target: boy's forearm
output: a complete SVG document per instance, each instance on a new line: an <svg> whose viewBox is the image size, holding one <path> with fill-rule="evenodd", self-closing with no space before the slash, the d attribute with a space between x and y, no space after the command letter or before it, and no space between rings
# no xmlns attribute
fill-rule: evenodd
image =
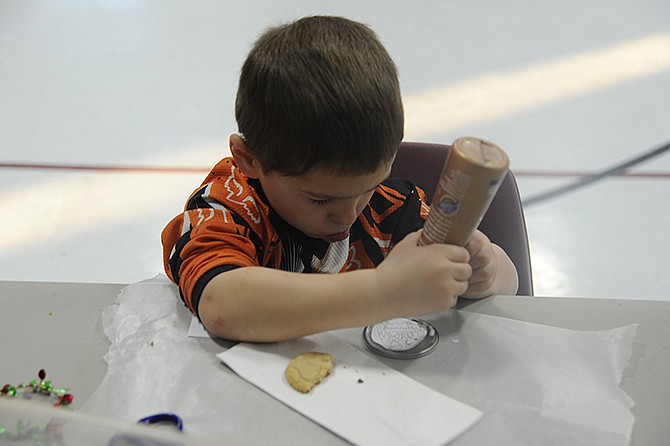
<svg viewBox="0 0 670 446"><path fill-rule="evenodd" d="M215 334L228 339L263 342L290 339L328 330L361 326L387 319L392 316L385 307L373 270L364 270L339 274L300 274L259 267L245 267L219 274L205 287L199 306L199 314L205 326Z"/></svg>

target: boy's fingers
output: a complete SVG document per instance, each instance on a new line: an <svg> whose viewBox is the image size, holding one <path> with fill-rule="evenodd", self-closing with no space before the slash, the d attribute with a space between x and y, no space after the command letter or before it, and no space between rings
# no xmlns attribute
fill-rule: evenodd
<svg viewBox="0 0 670 446"><path fill-rule="evenodd" d="M452 275L455 280L465 283L466 287L472 275L473 270L469 264L465 263L463 264L455 266Z"/></svg>
<svg viewBox="0 0 670 446"><path fill-rule="evenodd" d="M485 245L489 241L485 234L477 230L473 234L466 247L473 258Z"/></svg>
<svg viewBox="0 0 670 446"><path fill-rule="evenodd" d="M465 248L455 245L440 245L444 251L448 259L452 261L466 264L470 261L471 257L470 253Z"/></svg>

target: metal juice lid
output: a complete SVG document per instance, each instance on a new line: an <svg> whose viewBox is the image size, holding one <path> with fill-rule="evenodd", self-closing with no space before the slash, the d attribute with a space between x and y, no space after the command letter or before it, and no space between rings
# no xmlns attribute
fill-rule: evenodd
<svg viewBox="0 0 670 446"><path fill-rule="evenodd" d="M398 318L365 327L363 334L363 339L367 347L379 355L396 359L411 359L425 356L434 350L439 340L439 335L435 327L428 322L420 319Z"/></svg>

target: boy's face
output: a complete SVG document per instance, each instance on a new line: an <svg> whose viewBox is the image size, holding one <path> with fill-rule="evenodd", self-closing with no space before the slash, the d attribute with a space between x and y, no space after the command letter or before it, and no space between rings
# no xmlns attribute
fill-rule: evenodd
<svg viewBox="0 0 670 446"><path fill-rule="evenodd" d="M390 175L391 164L380 167L375 173L352 176L343 176L327 172L320 169L313 169L298 177L288 177L273 171L259 175L259 179L266 195L274 210L288 223L308 236L314 238L319 238L331 243L345 239L349 234L349 230L369 201L376 187Z"/></svg>

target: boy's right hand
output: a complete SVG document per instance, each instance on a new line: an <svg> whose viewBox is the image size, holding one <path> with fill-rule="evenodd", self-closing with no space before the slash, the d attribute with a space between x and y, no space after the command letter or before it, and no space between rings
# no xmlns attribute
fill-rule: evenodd
<svg viewBox="0 0 670 446"><path fill-rule="evenodd" d="M447 244L435 244L424 246L417 246L421 230L409 234L391 250L388 256L376 269L382 300L393 317L407 317L444 311L452 307L456 302L459 295L465 293L473 269L469 264L470 256L466 248Z"/></svg>

